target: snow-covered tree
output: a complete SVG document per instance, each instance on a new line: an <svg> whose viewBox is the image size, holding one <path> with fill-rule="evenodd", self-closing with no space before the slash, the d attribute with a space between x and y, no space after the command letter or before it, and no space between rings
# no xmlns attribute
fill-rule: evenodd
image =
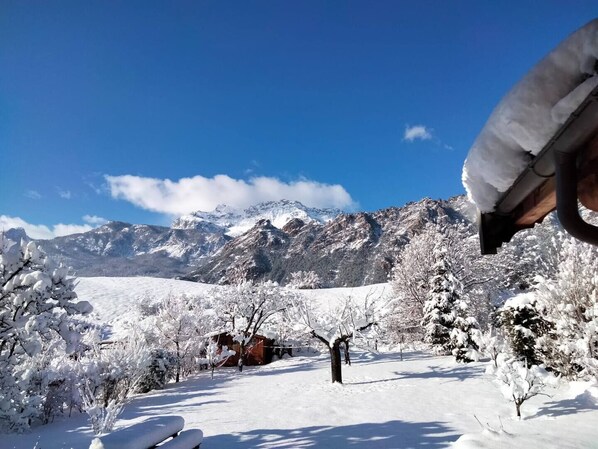
<svg viewBox="0 0 598 449"><path fill-rule="evenodd" d="M61 351L72 352L76 349L80 336L72 317L76 315L89 313L92 307L85 301L76 302L77 297L74 291L74 281L67 277L67 268L60 266L55 266L33 242L14 243L0 234L0 425L11 430L21 430L27 428L31 422L40 418L44 405L47 383L38 382L34 359L49 342L58 338L62 340Z"/></svg>
<svg viewBox="0 0 598 449"><path fill-rule="evenodd" d="M538 365L542 363L543 357L537 342L539 338L545 335L550 331L551 325L546 319L544 307L538 302L535 292L522 293L506 301L500 311L500 322L504 330L507 337L507 341L510 347L510 351L516 359L525 360L528 365Z"/></svg>
<svg viewBox="0 0 598 449"><path fill-rule="evenodd" d="M180 295L169 294L158 301L156 312L151 321L151 329L157 338L155 342L161 348L171 351L176 358L175 382L179 382L183 371L186 367L190 371L194 369L196 364L193 358L199 355L200 347L203 343L203 335L208 331L203 326L202 314L204 310L200 304L200 298L192 298L184 294Z"/></svg>
<svg viewBox="0 0 598 449"><path fill-rule="evenodd" d="M330 357L332 382L342 383L341 345L347 345L355 337L363 334L377 323L377 316L382 306L380 298L372 299L369 294L362 302L350 297L340 300L331 300L325 303L307 298L301 295L295 295L293 299L293 304L286 312L299 329L316 339L327 347Z"/></svg>
<svg viewBox="0 0 598 449"><path fill-rule="evenodd" d="M477 340L477 335L479 331L476 319L467 315L467 305L465 301L461 300L457 305L457 314L450 335L450 344L452 348L452 353L458 362L469 362L479 360L480 356Z"/></svg>
<svg viewBox="0 0 598 449"><path fill-rule="evenodd" d="M263 326L271 320L277 314L285 310L288 304L289 292L279 287L277 283L270 281L259 283L248 281L234 287L225 289L221 288L212 291L212 307L222 324L239 344L240 369L242 369L248 350L252 342Z"/></svg>
<svg viewBox="0 0 598 449"><path fill-rule="evenodd" d="M205 346L205 357L199 360L199 364L206 364L211 371L211 377L213 378L215 369L225 363L227 359L235 355L235 351L229 349L226 345L220 346L217 339L209 338Z"/></svg>
<svg viewBox="0 0 598 449"><path fill-rule="evenodd" d="M148 365L137 386L137 392L143 393L158 389L162 389L168 382L175 377L176 369L179 365L176 356L171 352L161 348L154 348L149 353L149 360Z"/></svg>
<svg viewBox="0 0 598 449"><path fill-rule="evenodd" d="M542 279L538 284L535 293L539 302L543 304L544 316L551 322L553 329L551 333L544 336L537 341L537 345L543 349L545 365L571 379L598 377L598 252L595 247L580 242L572 238L567 238L562 242L558 269L553 280Z"/></svg>
<svg viewBox="0 0 598 449"><path fill-rule="evenodd" d="M396 341L402 340L405 335L413 336L412 340L420 340L422 335L421 322L423 318L423 310L430 287L430 281L433 275L434 257L434 250L442 239L442 235L436 225L429 224L419 234L415 235L400 253L392 271L390 283L397 300L389 318L389 332Z"/></svg>
<svg viewBox="0 0 598 449"><path fill-rule="evenodd" d="M504 338L496 329L491 328L487 331L474 333L474 340L483 356L488 357L491 361L496 369L498 366L498 362L499 354L504 353L506 349Z"/></svg>
<svg viewBox="0 0 598 449"><path fill-rule="evenodd" d="M320 278L316 272L312 271L297 271L290 274L290 280L287 285L289 288L298 289L316 289L322 287L322 282Z"/></svg>
<svg viewBox="0 0 598 449"><path fill-rule="evenodd" d="M458 304L461 300L461 286L452 271L451 266L446 256L446 248L440 247L434 251L436 261L433 266L434 273L424 307L424 316L422 320L422 325L424 329L424 341L432 346L435 352L441 354L449 354L452 350L451 334L458 316Z"/></svg>
<svg viewBox="0 0 598 449"><path fill-rule="evenodd" d="M97 434L111 431L117 418L133 393L137 390L151 361L150 351L141 335L133 331L125 338L112 342L102 342L98 331L91 331L85 337L89 350L82 355L79 361L79 392L81 396L84 410L89 416L93 431Z"/></svg>
<svg viewBox="0 0 598 449"><path fill-rule="evenodd" d="M508 400L514 403L517 417L521 418L521 406L527 400L542 393L544 389L554 381L550 374L541 366L535 365L530 365L523 360L519 360L516 358L509 358L501 354L496 368L490 367L488 371L494 375L504 397Z"/></svg>
<svg viewBox="0 0 598 449"><path fill-rule="evenodd" d="M428 298L433 279L436 274L437 248L445 248L443 257L451 267L452 276L456 279L461 287L460 297L468 303L468 314L484 327L488 325L490 314L493 309L492 299L500 288L500 273L497 261L480 257L478 238L473 238L469 229L463 223L449 227L429 222L418 234L414 236L400 253L392 272L390 282L397 299L390 318L389 334L396 340L403 340L406 335L412 340L423 339L422 321L424 316L424 306Z"/></svg>

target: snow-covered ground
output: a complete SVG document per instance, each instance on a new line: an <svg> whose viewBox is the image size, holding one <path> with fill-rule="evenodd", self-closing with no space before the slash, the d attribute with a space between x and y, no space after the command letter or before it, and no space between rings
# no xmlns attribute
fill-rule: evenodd
<svg viewBox="0 0 598 449"><path fill-rule="evenodd" d="M79 299L88 301L94 306L94 315L97 320L107 323L111 323L129 314L136 309L140 302L149 301L163 297L169 294L206 295L212 290L225 287L179 280L148 277L82 277L77 279L77 285L75 289ZM376 284L367 286L351 288L338 288L311 290L300 290L301 293L315 300L332 301L350 297L356 299L363 299L367 297L374 299L387 297L392 293L389 284Z"/></svg>
<svg viewBox="0 0 598 449"><path fill-rule="evenodd" d="M456 448L513 448L530 447L553 448L598 448L598 388L578 383L547 391L550 396L536 396L523 404L523 421L514 418L514 406L504 400L499 389L485 373L486 363L457 364L452 357L439 357L420 352L405 352L403 361L397 352L376 354L361 352L353 355L353 366L343 366L344 385L331 384L328 354L301 354L260 367L248 367L241 373L229 368L219 369L213 380L207 372L161 390L134 397L117 423L117 428L159 415L182 415L186 422L186 428L200 428L206 436L201 448L348 448L449 448L457 439ZM80 278L76 290L80 298L91 302L100 321L115 323L130 316L136 310L138 301L171 293L206 294L215 286L180 281L142 278ZM0 449L30 449L87 448L93 436L85 414L76 414L70 418L65 417L21 435L0 435ZM325 289L302 292L323 304L350 296L356 299L390 296L388 285L381 284L351 289Z"/></svg>
<svg viewBox="0 0 598 449"><path fill-rule="evenodd" d="M407 352L402 362L397 353L374 354L362 353L355 356L353 365L344 367L344 385L330 383L329 363L325 356L303 355L278 361L263 367L248 368L239 374L235 369L220 369L212 380L207 372L162 390L135 397L127 406L117 426L124 426L156 415L182 415L186 422L186 428L201 428L206 436L201 448L323 448L332 449L349 447L379 449L427 447L434 448L448 447L464 433L478 433L462 438L458 447L520 448L527 447L556 448L598 448L598 400L577 385L549 392L551 397L536 397L523 405L524 420L513 419L514 407L503 400L499 391L485 374L483 363L456 364L452 357L436 357L416 352ZM83 414L34 429L25 435L1 435L0 448L33 448L37 442L37 449L87 448L92 436ZM484 431L477 421L496 429L505 429L501 436Z"/></svg>
<svg viewBox="0 0 598 449"><path fill-rule="evenodd" d="M111 326L114 333L118 334L122 328L121 323L134 319L140 302L148 302L165 297L170 294L177 295L181 294L205 296L215 289L231 287L226 287L179 280L148 277L82 277L77 279L77 285L75 289L79 299L89 301L94 307L92 319L99 323L105 323ZM338 288L311 290L300 290L300 292L312 300L320 302L324 306L347 298L351 298L356 300L388 298L391 294L391 287L387 284L377 284L373 285L351 288Z"/></svg>
<svg viewBox="0 0 598 449"><path fill-rule="evenodd" d="M77 284L75 290L79 299L89 301L94 307L94 316L97 321L107 323L112 323L119 319L128 316L137 309L137 305L142 302L148 302L172 294L204 295L216 286L211 285L179 280L148 277L82 277L77 279Z"/></svg>

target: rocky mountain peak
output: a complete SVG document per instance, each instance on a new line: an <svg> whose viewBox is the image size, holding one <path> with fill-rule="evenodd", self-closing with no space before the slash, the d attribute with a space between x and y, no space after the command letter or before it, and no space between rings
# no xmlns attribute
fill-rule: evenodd
<svg viewBox="0 0 598 449"><path fill-rule="evenodd" d="M209 223L222 229L225 234L235 237L240 235L252 228L259 220L268 219L272 225L278 228L283 228L291 219L298 218L306 222L326 223L342 213L339 209L325 209L308 207L297 201L283 200L265 202L254 205L242 210L237 210L225 205L219 205L211 212L198 211L178 218L172 223L172 228L181 229L197 229Z"/></svg>

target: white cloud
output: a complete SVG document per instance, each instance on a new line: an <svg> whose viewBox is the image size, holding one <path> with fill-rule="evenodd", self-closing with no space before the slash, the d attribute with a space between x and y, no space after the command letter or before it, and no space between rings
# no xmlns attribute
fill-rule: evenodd
<svg viewBox="0 0 598 449"><path fill-rule="evenodd" d="M272 177L255 177L248 180L235 179L225 175L217 175L212 178L197 176L176 180L149 178L130 175L116 176L105 175L106 180L113 198L126 200L141 208L171 215L180 215L199 210L210 211L220 204L225 204L233 207L242 208L265 201L273 201L283 199L300 201L307 206L347 208L356 205L349 194L340 184L325 184L310 180L302 179L288 183Z"/></svg>
<svg viewBox="0 0 598 449"><path fill-rule="evenodd" d="M58 224L53 226L53 233L56 237L85 232L92 230L95 227L85 224L81 225L73 224Z"/></svg>
<svg viewBox="0 0 598 449"><path fill-rule="evenodd" d="M53 226L51 228L45 225L38 225L29 223L19 217L13 217L4 215L0 215L0 231L15 228L23 228L29 237L36 239L51 239L56 237L78 233L87 232L95 227L88 224L78 225L80 224L64 224L60 223Z"/></svg>
<svg viewBox="0 0 598 449"><path fill-rule="evenodd" d="M432 139L432 130L423 125L418 125L412 126L406 125L403 139L409 142L412 142L416 140L428 140Z"/></svg>
<svg viewBox="0 0 598 449"><path fill-rule="evenodd" d="M42 196L38 191L34 190L27 190L24 194L24 196L28 198L37 200L42 198Z"/></svg>
<svg viewBox="0 0 598 449"><path fill-rule="evenodd" d="M102 217L97 216L93 215L84 215L82 218L85 223L92 225L100 226L105 224L108 223L108 220Z"/></svg>
<svg viewBox="0 0 598 449"><path fill-rule="evenodd" d="M59 188L58 192L59 196L64 199L68 199L67 200L72 198L72 193L68 190L60 190Z"/></svg>

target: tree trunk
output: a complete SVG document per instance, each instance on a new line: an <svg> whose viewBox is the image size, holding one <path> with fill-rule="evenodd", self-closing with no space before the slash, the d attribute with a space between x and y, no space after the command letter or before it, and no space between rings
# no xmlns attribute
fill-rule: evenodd
<svg viewBox="0 0 598 449"><path fill-rule="evenodd" d="M245 346L244 342L241 342L240 347L240 351L238 363L238 368L239 372L242 372L243 368L244 362L243 358L245 353Z"/></svg>
<svg viewBox="0 0 598 449"><path fill-rule="evenodd" d="M332 382L342 383L342 371L340 345L341 342L337 340L333 344L329 349L331 360L331 364Z"/></svg>
<svg viewBox="0 0 598 449"><path fill-rule="evenodd" d="M521 414L520 410L521 404L519 401L515 401L516 410L517 416L520 420L521 418Z"/></svg>
<svg viewBox="0 0 598 449"><path fill-rule="evenodd" d="M178 383L180 380L181 365L180 352L180 346L178 341L175 343L176 347L177 365L175 382Z"/></svg>

